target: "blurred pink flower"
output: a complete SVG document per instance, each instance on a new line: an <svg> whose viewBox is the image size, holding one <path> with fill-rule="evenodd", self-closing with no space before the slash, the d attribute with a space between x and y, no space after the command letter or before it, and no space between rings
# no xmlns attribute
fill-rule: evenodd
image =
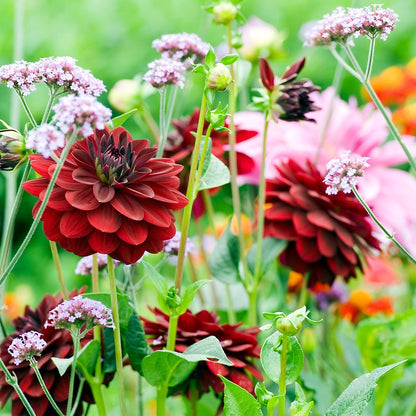
<svg viewBox="0 0 416 416"><path fill-rule="evenodd" d="M322 110L314 112L315 123L292 123L281 121L269 124L267 151L266 177L271 178L275 175L274 165L280 161L291 158L301 163L308 159L315 163L322 174L326 174L326 165L328 161L345 151L350 150L351 154L369 158L370 165L358 187L363 197L383 224L387 227L406 248L416 254L416 217L413 212L416 202L416 180L407 172L393 167L408 161L399 144L395 141L387 141L388 129L382 116L369 103L361 109L353 98L346 102L334 95L334 90L330 88L320 93L315 93L312 97L315 103ZM241 183L257 184L260 176L261 148L264 120L263 114L255 112L241 112L236 114L235 121L242 129L257 129L258 135L237 145L237 150L252 158L256 164L249 174L238 176ZM413 136L402 136L411 153L416 154L416 144ZM317 154L328 115L332 107L332 115L324 139L320 155Z"/></svg>

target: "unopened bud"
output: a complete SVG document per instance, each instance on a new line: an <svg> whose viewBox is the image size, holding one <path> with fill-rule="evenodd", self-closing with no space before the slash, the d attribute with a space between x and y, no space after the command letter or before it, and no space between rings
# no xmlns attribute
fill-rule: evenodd
<svg viewBox="0 0 416 416"><path fill-rule="evenodd" d="M4 171L8 171L12 170L24 159L25 155L24 147L23 142L23 136L17 130L10 128L6 129L0 129L0 170Z"/></svg>
<svg viewBox="0 0 416 416"><path fill-rule="evenodd" d="M124 79L117 82L109 92L108 97L109 102L113 108L122 113L127 112L131 110L140 106L144 98L152 93L152 91L148 85L140 82L135 79Z"/></svg>
<svg viewBox="0 0 416 416"><path fill-rule="evenodd" d="M207 86L212 89L219 91L225 91L232 82L232 77L229 69L225 65L221 63L217 63L210 71L208 75L207 82Z"/></svg>
<svg viewBox="0 0 416 416"><path fill-rule="evenodd" d="M302 331L301 338L301 344L305 353L311 353L315 350L317 343L317 337L314 330L311 328L306 328Z"/></svg>
<svg viewBox="0 0 416 416"><path fill-rule="evenodd" d="M227 2L223 2L215 6L213 11L214 15L214 19L216 23L226 25L233 21L234 20L236 16L238 11L236 6L231 3Z"/></svg>
<svg viewBox="0 0 416 416"><path fill-rule="evenodd" d="M302 322L304 318L302 317L296 317L290 316L292 317L285 317L279 318L276 322L276 328L281 334L289 336L293 336L297 335L300 331L302 327Z"/></svg>

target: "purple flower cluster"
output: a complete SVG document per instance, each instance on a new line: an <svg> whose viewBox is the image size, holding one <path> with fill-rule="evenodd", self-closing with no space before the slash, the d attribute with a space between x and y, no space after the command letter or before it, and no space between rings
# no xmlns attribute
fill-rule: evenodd
<svg viewBox="0 0 416 416"><path fill-rule="evenodd" d="M169 258L169 262L174 265L178 264L177 263L177 258L179 250L181 238L181 232L178 230L173 238L164 242L164 252L170 255ZM185 256L189 254L194 250L194 246L191 240L187 237L185 251Z"/></svg>
<svg viewBox="0 0 416 416"><path fill-rule="evenodd" d="M343 191L345 193L349 193L352 191L352 187L357 184L357 177L361 177L365 168L369 167L368 161L369 157L359 157L361 156L350 157L350 151L345 151L340 158L336 158L329 161L327 165L328 172L324 179L324 182L328 187L325 192L329 195L336 195L339 191Z"/></svg>
<svg viewBox="0 0 416 416"><path fill-rule="evenodd" d="M43 124L35 129L29 131L28 134L25 145L27 149L32 149L43 155L44 158L49 158L54 151L64 147L65 145L65 135L55 126L47 124Z"/></svg>
<svg viewBox="0 0 416 416"><path fill-rule="evenodd" d="M83 95L78 96L71 94L61 98L57 104L53 107L55 113L51 121L65 134L71 134L75 129L79 128L79 135L85 138L93 134L94 129L103 130L105 126L111 119L111 110L106 107L102 104L93 96Z"/></svg>
<svg viewBox="0 0 416 416"><path fill-rule="evenodd" d="M13 88L23 95L28 95L30 92L35 90L35 83L45 83L51 87L62 88L63 92L70 92L74 94L84 94L98 96L106 90L102 81L94 77L89 70L84 69L76 65L76 60L70 57L47 57L35 62L18 61L18 62L0 67L0 83L5 83L9 88Z"/></svg>
<svg viewBox="0 0 416 416"><path fill-rule="evenodd" d="M93 255L89 255L82 258L78 263L75 270L75 273L81 275L90 275L92 274L93 264ZM97 253L97 261L99 269L104 269L107 265L107 254L105 254ZM114 267L116 267L120 262L117 260L113 260Z"/></svg>
<svg viewBox="0 0 416 416"><path fill-rule="evenodd" d="M156 88L160 88L169 85L179 86L180 88L184 87L185 78L183 74L186 70L186 66L181 62L177 60L169 58L162 58L152 62L148 64L149 70L143 77L143 81L144 80Z"/></svg>
<svg viewBox="0 0 416 416"><path fill-rule="evenodd" d="M57 329L62 328L70 329L74 326L80 329L85 325L87 330L91 329L93 326L100 325L110 328L114 328L112 313L110 309L100 302L78 295L71 299L64 301L55 308L49 312L48 318L45 324L45 328L49 326L57 328Z"/></svg>
<svg viewBox="0 0 416 416"><path fill-rule="evenodd" d="M330 45L332 42L345 43L349 41L351 36L355 38L361 36L367 36L371 38L375 38L379 36L382 40L386 40L398 21L398 16L393 10L388 8L384 9L380 4L374 4L373 5L361 8L351 8L337 7L331 14L327 14L304 35L306 39L305 44L307 46Z"/></svg>
<svg viewBox="0 0 416 416"><path fill-rule="evenodd" d="M14 363L18 365L25 360L29 360L34 356L39 356L46 346L47 345L46 341L41 338L42 334L36 331L32 331L26 332L15 338L13 340L8 349L8 351L14 359Z"/></svg>
<svg viewBox="0 0 416 416"><path fill-rule="evenodd" d="M166 34L161 37L161 39L157 39L152 42L152 46L161 54L162 58L169 58L177 60L185 61L190 58L193 61L202 61L205 57L210 47L208 43L204 42L195 34L190 34L183 32L185 33L171 34Z"/></svg>

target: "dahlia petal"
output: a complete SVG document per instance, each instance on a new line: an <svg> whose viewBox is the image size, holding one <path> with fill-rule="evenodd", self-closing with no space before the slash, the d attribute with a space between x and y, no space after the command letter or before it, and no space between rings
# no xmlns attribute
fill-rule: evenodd
<svg viewBox="0 0 416 416"><path fill-rule="evenodd" d="M29 155L30 163L34 171L40 175L45 178L50 179L49 169L51 165L56 165L56 162L51 159L45 159L43 156L39 155Z"/></svg>
<svg viewBox="0 0 416 416"><path fill-rule="evenodd" d="M285 206L286 205L280 204L273 204L270 208L265 211L265 217L269 220L289 220L292 218L293 212L293 208Z"/></svg>
<svg viewBox="0 0 416 416"><path fill-rule="evenodd" d="M93 187L93 191L94 195L98 202L102 203L106 203L111 201L113 198L115 194L115 189L110 185L105 184L100 181L98 181L94 183Z"/></svg>
<svg viewBox="0 0 416 416"><path fill-rule="evenodd" d="M18 399L13 400L12 405L12 409L11 416L21 416L24 411L25 411L24 406L20 399L16 398Z"/></svg>
<svg viewBox="0 0 416 416"><path fill-rule="evenodd" d="M229 374L229 371L227 367L221 364L216 363L209 361L207 361L206 364L209 369L213 374L217 376L220 375L225 377L226 376Z"/></svg>
<svg viewBox="0 0 416 416"><path fill-rule="evenodd" d="M41 397L45 395L45 394L40 384L37 379L38 378L34 378L33 382L25 391L26 394L33 397ZM48 390L51 388L55 379L55 374L51 372L46 372L42 374L42 377Z"/></svg>
<svg viewBox="0 0 416 416"><path fill-rule="evenodd" d="M34 397L30 399L30 402L35 412L36 416L48 416L51 412L55 413L54 410L50 409L50 412L48 412L49 408L49 402L45 395L44 397ZM20 412L18 413L12 413L12 416L20 416L23 414Z"/></svg>
<svg viewBox="0 0 416 416"><path fill-rule="evenodd" d="M332 231L334 230L334 222L330 217L330 216L323 211L312 211L305 214L307 215L307 219L313 224L319 227L321 227L327 230Z"/></svg>
<svg viewBox="0 0 416 416"><path fill-rule="evenodd" d="M65 198L65 196L66 190L62 188L56 187L52 190L52 192L48 201L47 206L53 209L60 211L68 211L73 209L73 207L69 204ZM46 189L40 193L39 196L40 200L44 201L44 196L46 192Z"/></svg>
<svg viewBox="0 0 416 416"><path fill-rule="evenodd" d="M357 264L357 255L353 247L351 247L342 243L342 241L338 241L338 246L342 254L346 259L348 261L352 264L354 265Z"/></svg>
<svg viewBox="0 0 416 416"><path fill-rule="evenodd" d="M89 244L88 238L79 238L71 239L67 238L63 238L59 240L57 240L62 248L79 256L84 257L93 254L97 251L92 248Z"/></svg>
<svg viewBox="0 0 416 416"><path fill-rule="evenodd" d="M354 240L352 234L345 229L345 228L338 224L335 224L335 230L336 234L341 241L348 246L351 247L354 245Z"/></svg>
<svg viewBox="0 0 416 416"><path fill-rule="evenodd" d="M302 237L298 237L296 241L296 248L298 252L300 257L303 261L311 263L320 260L322 256L318 249L316 245L316 240Z"/></svg>
<svg viewBox="0 0 416 416"><path fill-rule="evenodd" d="M265 227L265 237L272 236L278 239L291 240L295 240L298 234L293 226L292 222L288 221L275 221L268 223Z"/></svg>
<svg viewBox="0 0 416 416"><path fill-rule="evenodd" d="M304 237L315 237L317 233L318 229L317 227L310 222L308 220L305 212L298 211L294 211L292 219L293 223L295 229L298 234Z"/></svg>
<svg viewBox="0 0 416 416"><path fill-rule="evenodd" d="M337 255L333 258L329 258L327 261L328 265L332 272L336 275L338 275L344 278L348 278L356 275L354 269L353 265L349 262L345 260L342 256Z"/></svg>
<svg viewBox="0 0 416 416"><path fill-rule="evenodd" d="M53 398L54 398L56 402L63 402L67 400L68 399L69 387L69 375L65 374L59 379L59 388L54 388L53 391Z"/></svg>
<svg viewBox="0 0 416 416"><path fill-rule="evenodd" d="M84 184L89 185L93 185L99 180L96 175L95 171L81 167L75 169L72 174L73 179L78 182Z"/></svg>
<svg viewBox="0 0 416 416"><path fill-rule="evenodd" d="M139 221L143 220L144 216L144 211L139 201L135 198L126 192L117 192L117 195L112 199L111 204L118 212L124 216L133 220Z"/></svg>
<svg viewBox="0 0 416 416"><path fill-rule="evenodd" d="M144 220L154 225L162 227L169 227L173 219L173 214L162 204L149 200L143 200L141 201L144 212Z"/></svg>
<svg viewBox="0 0 416 416"><path fill-rule="evenodd" d="M243 370L239 370L232 368L231 367L229 377L231 381L243 388L251 394L255 393L254 392L253 386L251 381L249 377L247 376Z"/></svg>
<svg viewBox="0 0 416 416"><path fill-rule="evenodd" d="M126 264L132 264L137 262L143 255L146 250L144 245L133 246L128 244L121 241L117 249L111 252L111 257L120 261Z"/></svg>
<svg viewBox="0 0 416 416"><path fill-rule="evenodd" d="M110 233L106 233L96 230L88 236L88 242L91 247L95 252L103 254L108 254L114 251L118 248L119 244L119 239L114 234Z"/></svg>
<svg viewBox="0 0 416 416"><path fill-rule="evenodd" d="M82 150L80 149L76 149L74 150L73 150L71 155L77 163L75 164L82 166L86 168L91 168L91 166L94 166L94 162L89 154L87 149Z"/></svg>
<svg viewBox="0 0 416 416"><path fill-rule="evenodd" d="M80 184L77 184L77 190L67 191L65 195L66 200L75 208L85 211L93 210L97 208L100 204L96 199L92 191L91 187L87 186L80 188Z"/></svg>
<svg viewBox="0 0 416 416"><path fill-rule="evenodd" d="M147 239L148 235L148 226L146 222L142 221L141 222L129 220L124 218L120 227L117 232L118 237L128 244L137 245L141 244Z"/></svg>
<svg viewBox="0 0 416 416"><path fill-rule="evenodd" d="M298 204L295 199L289 192L283 191L278 192L276 191L268 191L266 195L272 199L274 198L272 197L276 197L282 201L285 202L290 205L298 208Z"/></svg>
<svg viewBox="0 0 416 416"><path fill-rule="evenodd" d="M296 202L300 207L308 211L316 209L317 207L310 196L309 196L307 191L304 186L298 185L292 185L290 188L289 192Z"/></svg>
<svg viewBox="0 0 416 416"><path fill-rule="evenodd" d="M67 190L76 190L80 187L79 183L75 182L72 176L73 170L73 168L66 165L64 165L59 173L58 177L56 181L56 185L61 187ZM52 176L55 169L56 165L55 166L51 166L49 170L51 176Z"/></svg>
<svg viewBox="0 0 416 416"><path fill-rule="evenodd" d="M67 238L77 238L84 237L94 230L94 229L90 224L84 212L78 210L74 210L69 212L66 212L62 215L59 226L60 232Z"/></svg>
<svg viewBox="0 0 416 416"><path fill-rule="evenodd" d="M326 231L325 229L319 228L317 235L317 243L318 249L321 254L326 257L332 257L336 255L337 249L337 243L336 234L331 232Z"/></svg>
<svg viewBox="0 0 416 416"><path fill-rule="evenodd" d="M47 238L52 241L59 241L64 237L60 231L60 222L62 215L62 213L47 207L44 212L42 216L44 233ZM38 203L33 207L37 211L40 205Z"/></svg>
<svg viewBox="0 0 416 416"><path fill-rule="evenodd" d="M174 237L174 236L176 232L176 228L173 222L172 222L169 227L157 227L150 224L148 224L148 233L150 237L151 238L155 240L168 240Z"/></svg>
<svg viewBox="0 0 416 416"><path fill-rule="evenodd" d="M263 375L255 366L251 365L248 363L246 363L245 369L253 375L253 376L259 380L263 380Z"/></svg>
<svg viewBox="0 0 416 416"><path fill-rule="evenodd" d="M153 198L155 194L154 190L149 186L143 183L139 183L141 184L130 184L126 191L141 197L142 198Z"/></svg>
<svg viewBox="0 0 416 416"><path fill-rule="evenodd" d="M161 240L155 240L149 239L143 244L144 246L146 251L147 251L154 254L163 251L164 242Z"/></svg>
<svg viewBox="0 0 416 416"><path fill-rule="evenodd" d="M35 197L39 197L40 193L46 189L49 183L49 180L43 178L39 178L39 179L30 180L23 183L22 187L29 193Z"/></svg>
<svg viewBox="0 0 416 416"><path fill-rule="evenodd" d="M87 212L87 218L90 224L95 228L100 231L104 233L114 233L120 228L122 221L122 216L109 204L101 204L97 209Z"/></svg>
<svg viewBox="0 0 416 416"><path fill-rule="evenodd" d="M254 159L244 153L238 152L237 153L237 170L239 175L244 174L248 174L254 169L255 165Z"/></svg>

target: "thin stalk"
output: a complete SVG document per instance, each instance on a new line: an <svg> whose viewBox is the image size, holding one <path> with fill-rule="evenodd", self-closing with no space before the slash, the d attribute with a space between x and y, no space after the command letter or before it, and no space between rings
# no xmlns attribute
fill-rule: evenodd
<svg viewBox="0 0 416 416"><path fill-rule="evenodd" d="M66 288L63 273L56 242L53 241L49 241L52 255L56 270L57 270L58 279L60 284L63 298L63 300L68 300L69 298L69 294Z"/></svg>
<svg viewBox="0 0 416 416"><path fill-rule="evenodd" d="M181 230L181 239L178 254L178 261L175 276L175 287L180 294L185 256L186 243L188 235L190 221L192 213L194 189L195 189L195 180L197 169L200 150L204 125L206 108L207 104L205 94L203 94L201 105L200 114L198 123L197 132L191 163L188 186L186 194L189 201L189 203L185 206L183 216ZM201 170L202 166L200 166Z"/></svg>
<svg viewBox="0 0 416 416"><path fill-rule="evenodd" d="M170 316L169 323L168 335L166 347L167 350L173 351L175 350L176 338L177 328L179 316Z"/></svg>
<svg viewBox="0 0 416 416"><path fill-rule="evenodd" d="M334 46L330 48L331 53L341 66L345 69L356 78L359 79L360 79L360 75L341 57L337 51L336 52L335 46Z"/></svg>
<svg viewBox="0 0 416 416"><path fill-rule="evenodd" d="M234 214L237 220L237 224L239 247L240 260L243 266L244 279L244 283L246 287L250 286L253 282L253 278L249 270L246 258L244 237L243 232L241 214L242 216L239 188L237 182L237 176L238 172L237 167L236 144L236 131L234 121L234 115L236 111L237 89L235 77L234 65L230 65L230 71L233 81L230 86L229 99L229 107L228 111L229 115L229 127L230 131L229 138L229 156L231 179L232 198L233 204ZM227 39L230 53L233 53L231 26L229 23L227 26Z"/></svg>
<svg viewBox="0 0 416 416"><path fill-rule="evenodd" d="M80 400L81 396L85 381L85 379L81 379L80 382L77 393L76 398L74 402L73 409L71 413L71 416L74 416L78 407ZM99 405L97 401L96 399L95 401L95 395L94 397L95 403L98 410ZM101 416L101 413L98 414Z"/></svg>
<svg viewBox="0 0 416 416"><path fill-rule="evenodd" d="M78 355L80 344L80 337L79 330L77 330L78 332L77 334L71 333L73 339L74 349L73 356L73 360L71 365L70 382L69 387L67 407L67 411L66 415L69 416L71 415L73 395L74 393L74 386L76 370L76 366Z"/></svg>
<svg viewBox="0 0 416 416"><path fill-rule="evenodd" d="M48 202L58 176L62 168L72 145L76 139L78 130L76 129L67 143L62 153L58 164L57 164L50 181L45 193L44 198L39 208L31 226L25 238L14 256L6 268L1 275L0 280L0 285L2 284L11 272L32 238L40 221L40 219L45 209Z"/></svg>
<svg viewBox="0 0 416 416"><path fill-rule="evenodd" d="M119 389L119 396L121 415L126 416L127 414L125 402L124 385L123 375L122 370L123 370L122 355L121 335L117 295L115 275L114 269L113 260L110 256L107 256L108 273L109 277L110 289L110 293L113 317L115 327L114 330L115 354L117 375L118 375Z"/></svg>
<svg viewBox="0 0 416 416"><path fill-rule="evenodd" d="M166 140L166 136L167 134L165 130L165 121L166 113L165 115L166 105L166 101L167 89L166 87L162 87L159 91L160 91L160 101L159 120L160 136L158 148L156 155L156 157L162 157L165 144Z"/></svg>
<svg viewBox="0 0 416 416"><path fill-rule="evenodd" d="M282 342L280 358L280 366L279 389L279 397L278 412L279 416L285 416L285 409L286 387L286 368L287 360L288 344L289 336L282 334Z"/></svg>
<svg viewBox="0 0 416 416"><path fill-rule="evenodd" d="M36 416L36 414L30 404L26 397L19 386L17 378L15 374L12 375L8 369L7 368L2 359L0 357L0 366L3 371L5 374L5 379L8 384L14 389L22 402L25 408L30 416Z"/></svg>
<svg viewBox="0 0 416 416"><path fill-rule="evenodd" d="M258 285L252 285L251 290L247 291L248 296L249 300L249 305L247 315L247 322L249 326L256 326L257 324L257 301L258 289Z"/></svg>
<svg viewBox="0 0 416 416"><path fill-rule="evenodd" d="M92 293L99 293L99 277L98 258L97 253L94 253L92 259ZM96 363L95 372L95 379L102 381L101 357L99 356ZM93 330L94 336L94 340L98 341L101 345L101 326L95 326ZM99 389L101 395L101 383Z"/></svg>
<svg viewBox="0 0 416 416"><path fill-rule="evenodd" d="M61 416L65 416L64 414L59 408L50 393L46 386L37 366L37 364L36 360L32 357L29 361L31 367L34 371L37 378L47 398L57 413Z"/></svg>
<svg viewBox="0 0 416 416"><path fill-rule="evenodd" d="M364 79L368 82L369 81L372 70L372 69L374 58L375 42L376 38L372 37L370 39L370 43L369 48L367 62L366 70Z"/></svg>
<svg viewBox="0 0 416 416"><path fill-rule="evenodd" d="M89 383L94 399L97 410L99 416L106 416L106 411L102 390L102 386L101 381L98 381L93 383ZM95 380L98 377L94 377Z"/></svg>
<svg viewBox="0 0 416 416"><path fill-rule="evenodd" d="M23 95L15 89L16 92L18 97L19 97L20 101L29 120L32 125L33 129L37 127L37 123L29 107L28 106L26 101Z"/></svg>
<svg viewBox="0 0 416 416"><path fill-rule="evenodd" d="M167 385L162 385L157 387L157 416L165 416L166 414L166 401L167 397L168 389Z"/></svg>
<svg viewBox="0 0 416 416"><path fill-rule="evenodd" d="M49 117L53 103L54 103L56 97L55 94L53 87L49 87L49 96L48 100L43 117L42 118L41 124L42 124L46 123Z"/></svg>
<svg viewBox="0 0 416 416"><path fill-rule="evenodd" d="M394 235L389 232L383 225L375 215L371 209L362 197L355 186L353 184L352 189L354 194L359 201L365 209L369 215L386 236L387 238L391 240L408 259L412 262L416 264L416 260L399 242L395 239Z"/></svg>
<svg viewBox="0 0 416 416"><path fill-rule="evenodd" d="M160 133L159 129L150 112L146 104L143 104L140 109L140 113L142 120L143 120L156 143L160 142L159 141Z"/></svg>
<svg viewBox="0 0 416 416"><path fill-rule="evenodd" d="M170 91L168 103L167 108L167 116L165 119L165 135L167 136L172 118L174 106L176 101L177 93L180 87L176 86L172 86Z"/></svg>
<svg viewBox="0 0 416 416"><path fill-rule="evenodd" d="M192 379L190 383L190 402L191 412L191 416L197 416L197 410L198 392L196 386L196 380L194 379Z"/></svg>

